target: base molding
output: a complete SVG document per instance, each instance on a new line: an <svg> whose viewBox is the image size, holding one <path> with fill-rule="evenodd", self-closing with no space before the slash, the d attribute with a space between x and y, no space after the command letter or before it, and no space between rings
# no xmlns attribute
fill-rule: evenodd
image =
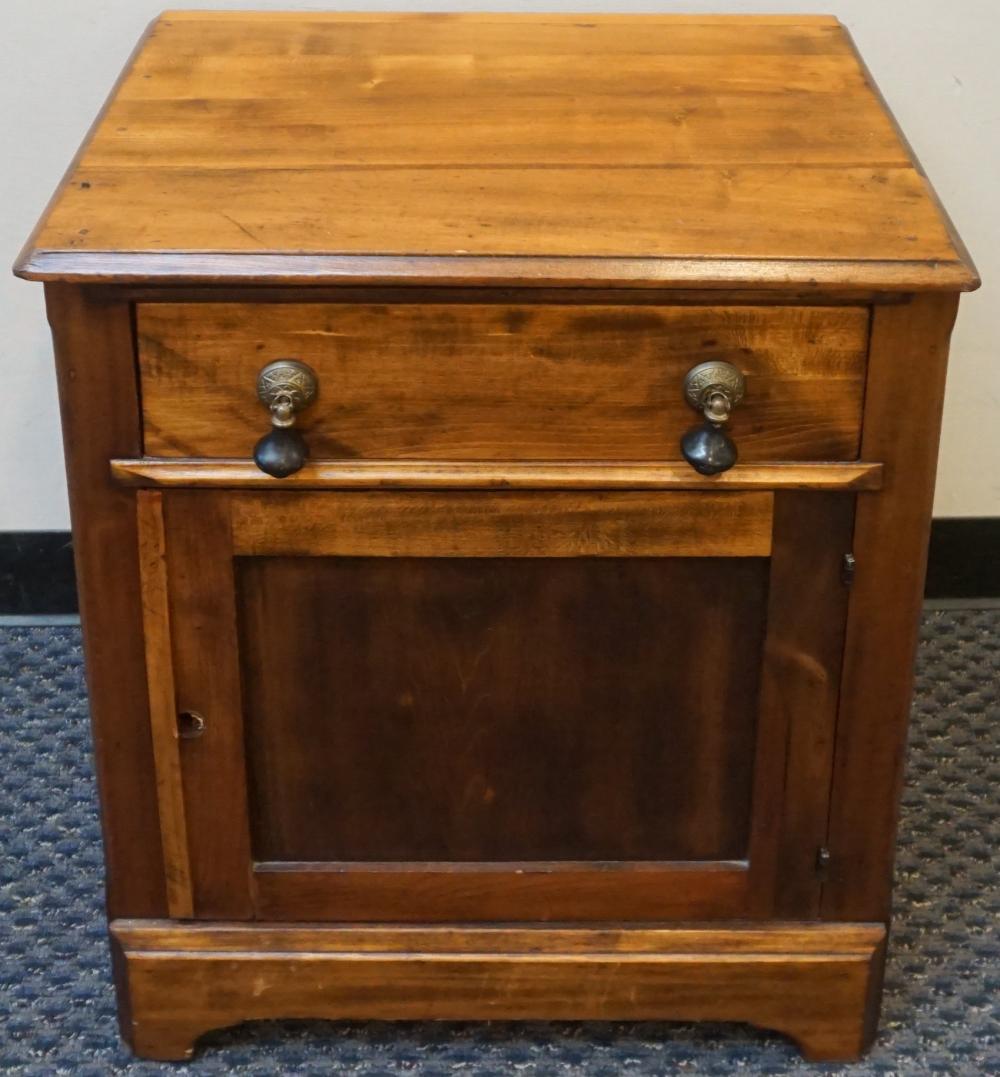
<svg viewBox="0 0 1000 1077"><path fill-rule="evenodd" d="M123 1034L139 1057L160 1060L189 1059L200 1034L246 1021L282 1018L448 1020L703 1020L744 1022L790 1036L810 1061L856 1060L869 1046L876 1025L885 937L882 924L792 924L649 927L520 925L469 928L461 925L261 925L118 920L110 925L120 987Z"/></svg>

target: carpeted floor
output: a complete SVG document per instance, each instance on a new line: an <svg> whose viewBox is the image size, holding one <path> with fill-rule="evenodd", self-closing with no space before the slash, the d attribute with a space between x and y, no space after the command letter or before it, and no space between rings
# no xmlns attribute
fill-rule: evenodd
<svg viewBox="0 0 1000 1077"><path fill-rule="evenodd" d="M908 782L900 839L896 918L881 1035L868 1061L853 1067L806 1066L784 1039L738 1026L515 1024L474 1025L270 1023L221 1032L207 1039L195 1062L185 1067L133 1062L117 1038L101 911L101 863L78 635L76 628L0 628L0 1002L0 1072L85 1077L114 1073L285 1074L431 1075L448 1074L603 1075L847 1073L862 1075L1000 1074L1000 927L998 921L1000 690L1000 611L947 611L926 615Z"/></svg>

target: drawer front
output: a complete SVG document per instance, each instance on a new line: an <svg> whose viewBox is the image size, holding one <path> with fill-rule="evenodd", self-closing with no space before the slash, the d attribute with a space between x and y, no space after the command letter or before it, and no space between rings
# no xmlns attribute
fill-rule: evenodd
<svg viewBox="0 0 1000 1077"><path fill-rule="evenodd" d="M295 358L312 365L319 378L319 397L300 421L314 459L537 460L678 460L680 435L697 421L683 394L683 375L698 362L720 358L739 366L747 376L747 394L730 426L743 462L847 460L857 458L869 316L864 307L706 307L379 303L326 303L140 303L137 317L146 453L151 456L247 458L269 421L254 392L259 370L274 359Z"/></svg>

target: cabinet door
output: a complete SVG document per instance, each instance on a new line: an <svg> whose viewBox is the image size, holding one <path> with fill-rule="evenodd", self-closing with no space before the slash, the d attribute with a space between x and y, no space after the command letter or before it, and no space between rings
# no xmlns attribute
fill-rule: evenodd
<svg viewBox="0 0 1000 1077"><path fill-rule="evenodd" d="M148 672L166 874L174 916L356 921L453 920L653 920L814 916L820 899L815 857L824 837L846 600L839 569L851 539L853 496L812 492L269 492L172 491L139 493Z"/></svg>

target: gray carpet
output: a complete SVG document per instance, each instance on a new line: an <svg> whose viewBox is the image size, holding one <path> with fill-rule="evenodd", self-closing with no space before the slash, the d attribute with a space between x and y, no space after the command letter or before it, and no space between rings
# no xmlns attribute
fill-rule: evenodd
<svg viewBox="0 0 1000 1077"><path fill-rule="evenodd" d="M213 1034L190 1066L134 1063L117 1038L101 911L101 863L77 629L69 628L0 628L0 975L0 1072L85 1077L115 1073L436 1075L440 1074L611 1075L837 1073L895 1075L1000 1073L1000 930L998 926L998 748L1000 744L1000 611L947 611L926 615L907 790L900 838L896 918L881 1035L868 1061L853 1067L806 1066L784 1039L738 1026L515 1024L484 1025L268 1023Z"/></svg>

